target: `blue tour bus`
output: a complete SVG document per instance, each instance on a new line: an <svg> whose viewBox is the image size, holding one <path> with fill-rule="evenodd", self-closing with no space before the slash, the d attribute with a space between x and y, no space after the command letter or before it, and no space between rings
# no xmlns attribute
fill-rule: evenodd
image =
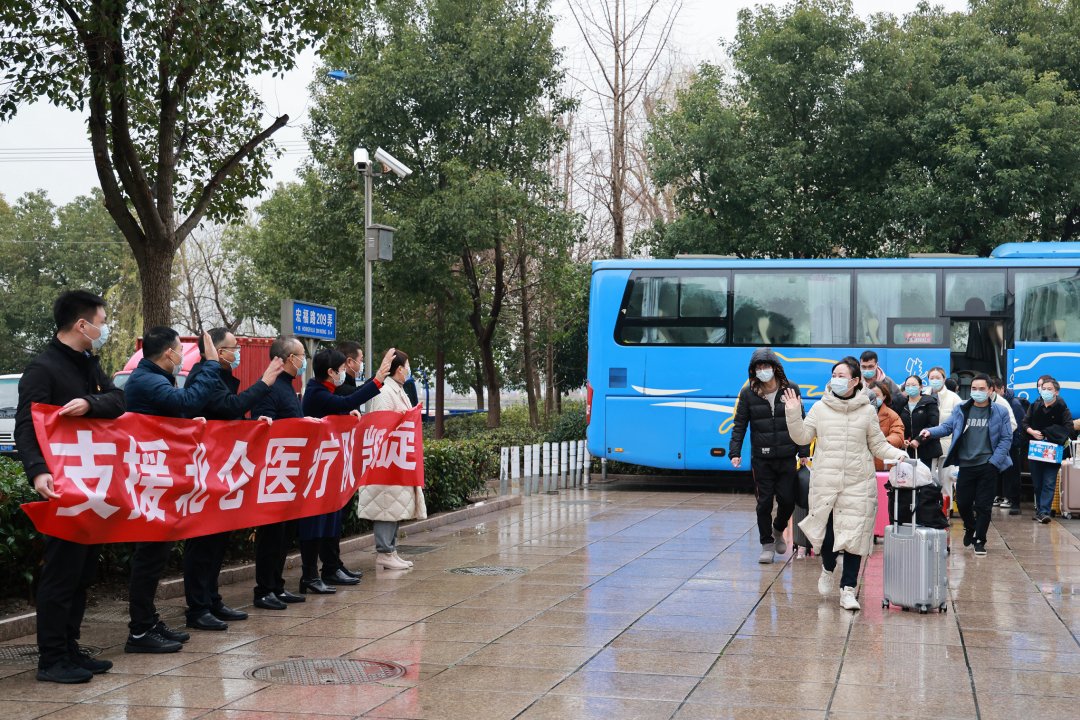
<svg viewBox="0 0 1080 720"><path fill-rule="evenodd" d="M887 374L900 384L908 374L925 375L939 365L958 381L963 398L974 373L1002 376L1018 395L1036 398L1036 378L1049 373L1061 382L1063 399L1077 412L1080 406L1080 242L1055 243L1011 243L996 248L989 258L932 255L885 259L754 260L715 257L662 260L605 260L592 263L588 342L588 447L593 456L658 468L694 470L732 470L727 455L736 397L746 380L750 354L756 347L771 346L782 359L789 379L800 384L807 407L823 393L834 361L873 348Z"/></svg>

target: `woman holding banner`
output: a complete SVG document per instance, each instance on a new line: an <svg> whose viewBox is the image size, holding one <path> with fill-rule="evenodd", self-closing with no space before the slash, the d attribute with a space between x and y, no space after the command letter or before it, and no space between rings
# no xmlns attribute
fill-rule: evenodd
<svg viewBox="0 0 1080 720"><path fill-rule="evenodd" d="M393 570L403 570L411 568L413 563L399 557L396 548L396 535L399 522L403 520L427 518L427 514L422 488L413 486L363 485L359 492L359 517L373 521L377 555L375 567ZM391 411L403 413L412 409L413 405L403 389L403 384L410 374L408 355L396 349L381 393L371 402L371 411Z"/></svg>
<svg viewBox="0 0 1080 720"><path fill-rule="evenodd" d="M337 591L333 585L357 585L361 579L346 572L340 558L337 541L343 530L342 509L334 512L299 519L298 527L302 564L302 573L299 585L300 593L332 594ZM334 393L345 381L347 357L337 349L326 349L315 353L313 360L313 376L307 383L302 404L305 417L321 418L329 416L356 413L365 402L379 395L393 359L393 351L388 352L374 377L348 396L339 396ZM320 555L323 563L321 578L318 569Z"/></svg>

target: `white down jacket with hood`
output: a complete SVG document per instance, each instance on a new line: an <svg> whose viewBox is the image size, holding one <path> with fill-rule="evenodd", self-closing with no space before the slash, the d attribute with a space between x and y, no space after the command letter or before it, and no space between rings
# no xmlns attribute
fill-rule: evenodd
<svg viewBox="0 0 1080 720"><path fill-rule="evenodd" d="M834 551L869 556L873 546L873 531L877 506L877 491L873 458L900 460L907 457L906 453L890 445L880 429L878 418L865 393L858 391L849 399L838 398L827 386L824 397L814 405L803 420L798 409L785 408L788 430L792 439L798 444L805 445L816 439L811 474L808 515L799 525L816 550L820 552L830 514L834 525Z"/></svg>

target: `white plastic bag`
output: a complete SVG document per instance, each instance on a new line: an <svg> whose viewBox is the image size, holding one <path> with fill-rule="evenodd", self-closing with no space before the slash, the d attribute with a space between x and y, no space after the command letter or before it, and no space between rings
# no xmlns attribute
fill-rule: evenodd
<svg viewBox="0 0 1080 720"><path fill-rule="evenodd" d="M920 461L913 460L899 462L889 470L889 484L895 488L915 488L936 483L930 468Z"/></svg>

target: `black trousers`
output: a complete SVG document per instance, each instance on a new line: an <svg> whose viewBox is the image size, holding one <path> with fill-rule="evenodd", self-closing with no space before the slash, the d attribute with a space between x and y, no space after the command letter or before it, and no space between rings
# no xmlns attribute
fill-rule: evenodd
<svg viewBox="0 0 1080 720"><path fill-rule="evenodd" d="M990 524L993 501L999 472L995 466L988 462L977 466L960 466L956 484L955 495L958 511L963 521L965 530L974 529L974 543L985 543L988 529Z"/></svg>
<svg viewBox="0 0 1080 720"><path fill-rule="evenodd" d="M283 574L288 550L288 522L282 522L259 526L256 530L255 550L256 558L256 583L254 594L257 599L271 593L279 593L285 591Z"/></svg>
<svg viewBox="0 0 1080 720"><path fill-rule="evenodd" d="M159 582L174 544L173 542L141 542L135 544L134 551L131 560L131 575L129 583L129 629L132 635L140 635L152 629L160 620L154 600Z"/></svg>
<svg viewBox="0 0 1080 720"><path fill-rule="evenodd" d="M767 459L754 457L750 463L755 484L757 504L756 509L760 543L764 545L774 543L774 531L782 533L787 526L794 510L797 478L797 465L794 457ZM774 499L777 508L774 524L772 515Z"/></svg>
<svg viewBox="0 0 1080 720"><path fill-rule="evenodd" d="M85 545L44 535L44 557L36 594L37 611L36 618L39 655L39 668L48 668L76 649L86 605L87 590L95 579L99 555L99 545Z"/></svg>
<svg viewBox="0 0 1080 720"><path fill-rule="evenodd" d="M216 534L187 539L185 543L184 559L184 578L187 607L187 616L189 620L200 616L223 603L218 587L218 580L230 534L226 532Z"/></svg>
<svg viewBox="0 0 1080 720"><path fill-rule="evenodd" d="M835 570L838 560L839 554L833 550L835 540L833 522L833 515L830 513L821 550L823 565L825 569L831 572ZM844 552L843 567L840 584L841 587L856 587L862 556Z"/></svg>
<svg viewBox="0 0 1080 720"><path fill-rule="evenodd" d="M1021 460L1024 448L1023 443L1015 443L1010 449L1010 457L1012 461L1012 466L1000 474L1002 479L1003 491L1002 496L1009 500L1013 508L1020 508L1021 466Z"/></svg>
<svg viewBox="0 0 1080 720"><path fill-rule="evenodd" d="M302 578L310 580L319 576L318 567L318 561L322 560L322 577L330 576L343 567L340 558L340 537L325 537L306 540L301 540L300 545L302 564Z"/></svg>

